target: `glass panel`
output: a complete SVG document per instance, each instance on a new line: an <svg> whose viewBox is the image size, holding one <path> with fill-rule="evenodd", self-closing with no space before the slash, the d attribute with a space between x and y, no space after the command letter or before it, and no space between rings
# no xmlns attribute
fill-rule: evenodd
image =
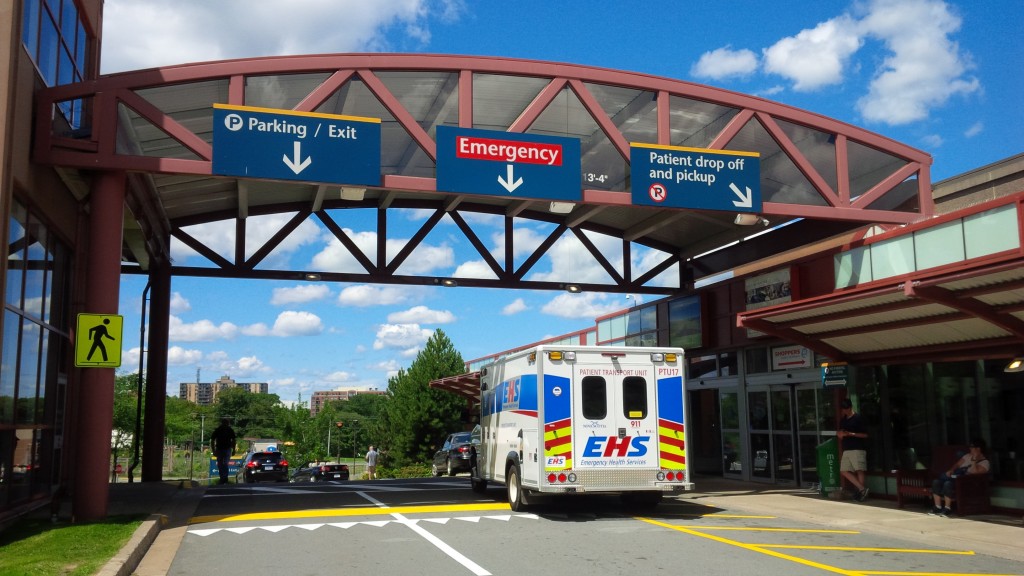
<svg viewBox="0 0 1024 576"><path fill-rule="evenodd" d="M46 424L45 416L46 404L45 400L47 395L48 384L56 382L56 375L53 373L55 368L47 364L48 357L50 336L51 334L49 330L42 330L39 357L40 372L38 380L36 411L34 418L35 424ZM53 378L47 378L52 374Z"/></svg>
<svg viewBox="0 0 1024 576"><path fill-rule="evenodd" d="M19 368L16 407L16 424L33 424L37 408L36 404L38 391L39 354L40 348L41 330L39 325L24 319L23 327L20 364Z"/></svg>
<svg viewBox="0 0 1024 576"><path fill-rule="evenodd" d="M992 460L993 466L992 471L997 479L1018 482L1024 481L1024 455L1021 444L1023 431L1020 423L1024 421L1024 373L1004 373L1006 360L990 360L984 362L984 376L980 388L982 414L980 420L983 427L980 435L988 440L987 456Z"/></svg>
<svg viewBox="0 0 1024 576"><path fill-rule="evenodd" d="M550 79L488 74L475 74L473 78L473 127L483 129L506 131L541 91L545 87L550 83Z"/></svg>
<svg viewBox="0 0 1024 576"><path fill-rule="evenodd" d="M0 365L0 423L8 424L14 422L14 411L15 389L17 374L18 342L20 333L21 319L18 315L8 310L5 314L3 326L3 361Z"/></svg>
<svg viewBox="0 0 1024 576"><path fill-rule="evenodd" d="M909 273L915 270L913 236L909 235L878 242L870 246L872 267L872 277L876 280Z"/></svg>
<svg viewBox="0 0 1024 576"><path fill-rule="evenodd" d="M750 120L726 146L728 150L752 151L760 153L761 179L760 177L762 201L815 206L824 206L828 204L755 117Z"/></svg>
<svg viewBox="0 0 1024 576"><path fill-rule="evenodd" d="M690 99L678 96L670 96L670 115L671 145L701 148L707 148L738 112L736 109L709 102Z"/></svg>
<svg viewBox="0 0 1024 576"><path fill-rule="evenodd" d="M412 72L390 71L377 71L376 75L431 137L435 137L435 129L437 125L458 126L459 99L458 95L459 77L457 73L449 72L434 72L420 71Z"/></svg>
<svg viewBox="0 0 1024 576"><path fill-rule="evenodd" d="M721 376L729 376L738 374L738 354L735 352L724 352L719 355L719 368Z"/></svg>
<svg viewBox="0 0 1024 576"><path fill-rule="evenodd" d="M245 79L245 104L251 106L281 109L294 109L307 96L331 76L326 73L314 73L310 74L283 74L267 76L250 76Z"/></svg>
<svg viewBox="0 0 1024 576"><path fill-rule="evenodd" d="M973 258L1008 250L1020 248L1016 203L1005 206L963 218L966 249L966 258Z"/></svg>
<svg viewBox="0 0 1024 576"><path fill-rule="evenodd" d="M631 376L623 379L622 383L623 405L623 416L629 419L642 419L647 417L648 410L647 391L647 381L642 377Z"/></svg>
<svg viewBox="0 0 1024 576"><path fill-rule="evenodd" d="M771 394L772 430L779 432L790 432L792 429L792 423L790 401L790 390L787 388L783 389L772 389Z"/></svg>
<svg viewBox="0 0 1024 576"><path fill-rule="evenodd" d="M961 261L965 259L965 248L962 221L957 220L922 230L914 233L915 259L917 263L917 271Z"/></svg>
<svg viewBox="0 0 1024 576"><path fill-rule="evenodd" d="M808 160L834 192L837 187L835 145L835 136L806 126L795 124L776 118L776 122L793 143Z"/></svg>
<svg viewBox="0 0 1024 576"><path fill-rule="evenodd" d="M688 378L693 379L697 379L707 377L717 377L717 355L706 355L704 356L691 356L687 358L688 374Z"/></svg>
<svg viewBox="0 0 1024 576"><path fill-rule="evenodd" d="M814 483L819 482L816 459L817 455L817 446L819 443L817 436L806 434L799 435L800 479L801 484L806 486Z"/></svg>
<svg viewBox="0 0 1024 576"><path fill-rule="evenodd" d="M738 474L742 473L742 463L744 460L742 449L740 431L731 430L733 431L723 431L723 444L722 448L723 452L723 457L724 473L728 473Z"/></svg>
<svg viewBox="0 0 1024 576"><path fill-rule="evenodd" d="M60 41L59 36L55 22L49 16L45 10L41 22L41 31L39 51L39 57L37 63L39 70L44 82L49 86L54 86L57 79L57 67L58 49Z"/></svg>
<svg viewBox="0 0 1024 576"><path fill-rule="evenodd" d="M863 195L886 178L907 164L906 161L851 140L847 141L847 163L849 174L851 199L855 199Z"/></svg>
<svg viewBox="0 0 1024 576"><path fill-rule="evenodd" d="M626 191L627 162L593 118L590 113L571 89L565 87L549 104L527 131L527 133L580 138L582 174L584 188Z"/></svg>
<svg viewBox="0 0 1024 576"><path fill-rule="evenodd" d="M700 297L695 296L673 299L668 304L669 330L669 344L687 349L696 348L702 346L701 314Z"/></svg>
<svg viewBox="0 0 1024 576"><path fill-rule="evenodd" d="M585 85L627 141L657 143L657 93L616 86L586 83Z"/></svg>
<svg viewBox="0 0 1024 576"><path fill-rule="evenodd" d="M37 62L38 39L39 34L40 0L25 0L23 7L23 17L22 40L30 57ZM0 498L0 503L2 503L2 498Z"/></svg>
<svg viewBox="0 0 1024 576"><path fill-rule="evenodd" d="M69 46L74 46L75 32L78 19L77 9L73 0L64 0L62 5L61 24L61 31Z"/></svg>
<svg viewBox="0 0 1024 576"><path fill-rule="evenodd" d="M581 386L581 390L582 400L581 405L584 418L592 420L603 420L607 415L607 401L606 382L604 378L597 376L588 376L583 379Z"/></svg>
<svg viewBox="0 0 1024 576"><path fill-rule="evenodd" d="M751 451L753 458L752 477L771 478L772 470L770 460L771 435L766 433L750 433Z"/></svg>
<svg viewBox="0 0 1024 576"><path fill-rule="evenodd" d="M47 237L47 230L35 218L31 218L28 227L28 235L26 240L29 244L27 248L27 261L25 277L25 286L24 309L27 314L37 318L42 318L44 284L47 255L46 249Z"/></svg>
<svg viewBox="0 0 1024 576"><path fill-rule="evenodd" d="M773 444L772 461L775 467L774 473L776 481L780 481L791 482L795 481L795 467L792 435L788 434L773 434Z"/></svg>
<svg viewBox="0 0 1024 576"><path fill-rule="evenodd" d="M801 432L819 432L818 424L816 389L800 389L796 391L797 409L797 418L798 430Z"/></svg>
<svg viewBox="0 0 1024 576"><path fill-rule="evenodd" d="M22 308L22 299L23 277L25 267L26 231L27 214L23 205L16 201L12 204L12 213L9 222L8 270L6 280L6 288L5 303L18 308Z"/></svg>
<svg viewBox="0 0 1024 576"><path fill-rule="evenodd" d="M843 288L855 286L860 283L871 281L871 254L867 247L861 247L835 255L834 264L836 277L835 283L836 288Z"/></svg>
<svg viewBox="0 0 1024 576"><path fill-rule="evenodd" d="M745 350L745 367L748 374L768 373L770 370L768 351L767 347L760 347Z"/></svg>
<svg viewBox="0 0 1024 576"><path fill-rule="evenodd" d="M768 394L766 391L748 392L749 427L753 430L769 430L770 422L769 417Z"/></svg>

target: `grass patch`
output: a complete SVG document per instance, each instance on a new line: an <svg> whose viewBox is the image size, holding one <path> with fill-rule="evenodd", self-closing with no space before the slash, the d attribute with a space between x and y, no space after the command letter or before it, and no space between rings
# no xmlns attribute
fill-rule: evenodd
<svg viewBox="0 0 1024 576"><path fill-rule="evenodd" d="M8 576L90 575L96 572L122 548L145 518L138 516L109 517L101 522L53 525L47 520L23 519L0 533L0 574Z"/></svg>

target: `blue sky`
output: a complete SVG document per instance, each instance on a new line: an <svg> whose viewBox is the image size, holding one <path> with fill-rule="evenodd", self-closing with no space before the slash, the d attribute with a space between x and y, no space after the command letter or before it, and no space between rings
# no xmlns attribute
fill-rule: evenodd
<svg viewBox="0 0 1024 576"><path fill-rule="evenodd" d="M253 0L105 0L103 73L207 60L275 55L344 52L413 52L497 56L583 64L685 80L767 98L868 129L932 154L934 182L1021 153L1024 43L1018 35L1024 12L1021 1L870 0L851 2L780 0L775 2L565 1L291 0L287 3ZM382 388L398 368L407 367L433 329L444 329L466 360L592 325L594 317L633 304L622 295L419 288L175 278L167 392L176 395L179 382L195 380L197 368L206 383L225 374L239 381L265 381L285 402L336 387ZM124 370L137 370L139 315L144 279L126 276L121 289L121 312L125 317ZM470 265L466 244L446 235L444 225L416 261L442 274ZM299 267L334 257L316 227L301 229L275 257ZM422 216L412 212L391 217L408 225L393 232L410 234ZM357 238L372 242L372 223L345 223ZM555 274L571 255L568 247L540 273ZM248 222L254 236L275 226L273 217ZM192 232L216 244L216 226ZM178 246L175 261L187 264L192 256Z"/></svg>

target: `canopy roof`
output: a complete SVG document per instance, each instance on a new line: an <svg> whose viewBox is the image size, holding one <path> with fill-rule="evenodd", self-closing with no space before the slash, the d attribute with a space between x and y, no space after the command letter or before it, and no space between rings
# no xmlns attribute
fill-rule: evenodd
<svg viewBox="0 0 1024 576"><path fill-rule="evenodd" d="M91 170L126 170L132 174L125 234L125 270L147 271L153 259L168 261L172 235L210 259L208 266L173 267L171 274L388 283L440 284L439 277L408 274L399 269L442 218L451 217L490 270L482 277L456 279L459 285L553 289L564 285L530 280L531 268L562 235L574 236L607 273L608 281L593 281L582 288L606 291L668 293L685 288L694 280L867 224L908 224L932 215L929 155L887 138L823 116L751 96L660 77L568 64L494 58L409 54L338 54L207 62L103 76L96 80L44 89L38 94L35 161L52 164L84 199ZM262 180L212 175L214 103L380 118L382 122L382 185L341 198L338 184ZM582 142L583 198L568 214L550 212L549 201L437 192L435 130L442 125L578 138ZM760 153L761 216L771 224L771 232L749 239L755 229L735 224L735 212L645 207L631 203L630 142ZM277 270L262 264L267 255L307 218L332 233L360 264L355 270ZM431 216L396 255L386 250L388 207L430 210ZM374 210L377 223L377 253L363 253L345 230L346 210ZM513 262L514 222L521 218L552 224L550 235L525 258ZM189 233L195 225L233 219L235 251L220 254ZM505 217L505 259L498 247L486 245L466 222L469 212ZM292 214L291 221L261 245L246 245L246 220L253 215ZM621 239L622 254L604 254L595 246L599 234ZM641 270L632 266L640 255L656 254Z"/></svg>

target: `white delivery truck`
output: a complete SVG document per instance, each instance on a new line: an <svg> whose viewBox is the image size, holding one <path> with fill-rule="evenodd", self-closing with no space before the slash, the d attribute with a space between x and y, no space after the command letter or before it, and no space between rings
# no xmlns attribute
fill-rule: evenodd
<svg viewBox="0 0 1024 576"><path fill-rule="evenodd" d="M480 369L481 419L472 434L475 456L470 477L474 491L482 492L491 481L505 484L511 509L518 511L530 504L530 498L540 494L618 493L627 502L656 506L664 493L692 489L686 457L684 366L683 349L662 347L542 345L506 356Z"/></svg>

